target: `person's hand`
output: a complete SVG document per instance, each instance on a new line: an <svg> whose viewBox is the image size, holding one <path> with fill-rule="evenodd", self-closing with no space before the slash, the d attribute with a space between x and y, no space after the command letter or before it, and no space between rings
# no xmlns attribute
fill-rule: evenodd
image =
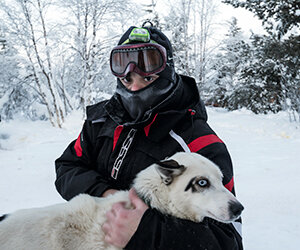
<svg viewBox="0 0 300 250"><path fill-rule="evenodd" d="M126 209L124 203L120 202L113 205L111 210L106 214L107 220L103 225L102 229L105 234L105 242L116 246L121 248L125 247L133 235L136 231L142 217L144 213L148 208L148 207L136 194L135 190L132 188L129 192L129 197L133 207L133 209Z"/></svg>

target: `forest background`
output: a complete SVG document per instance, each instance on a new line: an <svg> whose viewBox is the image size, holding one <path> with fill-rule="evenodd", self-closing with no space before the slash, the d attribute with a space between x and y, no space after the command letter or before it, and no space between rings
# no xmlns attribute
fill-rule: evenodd
<svg viewBox="0 0 300 250"><path fill-rule="evenodd" d="M243 1L233 0L171 0L167 3L152 0L145 4L136 1L108 0L0 0L0 114L2 119L7 120L20 116L33 120L48 120L53 126L61 127L68 115L74 110L82 110L83 118L86 106L102 100L105 92L108 96L114 92L116 82L109 69L109 55L112 47L116 45L119 37L131 25L141 25L144 21L149 20L167 34L173 45L175 66L178 73L186 74L195 78L202 97L206 104L233 110L245 108L257 113L287 111L291 121L300 122L300 0L247 0ZM226 22L217 22L220 11L220 4L225 4L252 12L260 22L264 32L257 34L253 32L249 34L240 28L237 18L233 17Z"/></svg>

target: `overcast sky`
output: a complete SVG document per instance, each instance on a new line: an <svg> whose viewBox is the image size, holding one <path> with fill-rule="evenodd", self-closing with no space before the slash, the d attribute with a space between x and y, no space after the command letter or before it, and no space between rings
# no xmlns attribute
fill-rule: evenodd
<svg viewBox="0 0 300 250"><path fill-rule="evenodd" d="M219 9L220 15L221 20L228 20L232 17L235 16L238 20L238 24L242 29L243 31L248 33L249 35L251 30L255 33L262 33L264 32L261 21L256 17L249 11L242 8L233 8L231 5L220 3Z"/></svg>

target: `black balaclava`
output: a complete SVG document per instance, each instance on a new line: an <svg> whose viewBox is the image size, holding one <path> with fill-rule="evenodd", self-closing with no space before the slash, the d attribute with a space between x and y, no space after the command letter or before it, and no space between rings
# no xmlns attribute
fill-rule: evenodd
<svg viewBox="0 0 300 250"><path fill-rule="evenodd" d="M170 42L168 38L160 31L154 27L142 27L149 31L150 35L150 39L156 42L166 48L167 52L167 63L166 67L162 72L158 73L159 78L147 86L141 89L136 91L132 91L126 88L118 78L117 81L117 87L116 92L120 97L121 102L134 122L142 121L144 116L145 112L155 107L169 96L173 90L176 82L176 76L173 62L172 53L172 47ZM118 45L120 45L127 40L132 30L137 27L131 26L125 33L121 38Z"/></svg>

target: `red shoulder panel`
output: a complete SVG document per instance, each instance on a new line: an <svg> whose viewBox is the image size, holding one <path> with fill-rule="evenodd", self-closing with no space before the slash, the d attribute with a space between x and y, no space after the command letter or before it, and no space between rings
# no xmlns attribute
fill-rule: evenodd
<svg viewBox="0 0 300 250"><path fill-rule="evenodd" d="M213 134L208 135L202 136L196 139L190 143L189 142L188 146L192 153L193 152L197 152L201 149L211 144L216 143L223 143L223 142L220 138Z"/></svg>

